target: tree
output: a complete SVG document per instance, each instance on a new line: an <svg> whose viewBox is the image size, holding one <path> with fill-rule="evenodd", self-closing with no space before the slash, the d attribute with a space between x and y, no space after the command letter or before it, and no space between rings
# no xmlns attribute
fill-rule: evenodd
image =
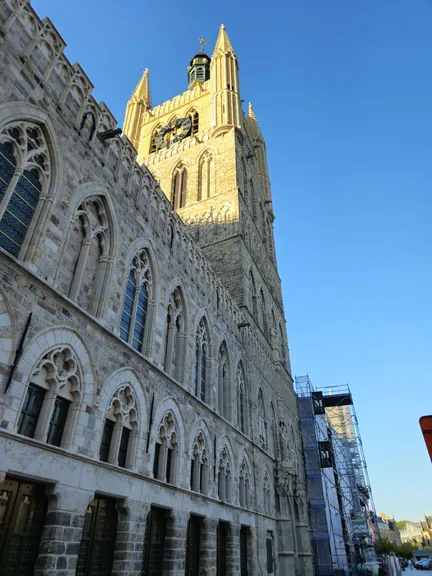
<svg viewBox="0 0 432 576"><path fill-rule="evenodd" d="M404 530L408 521L406 520L396 521L396 526L399 531Z"/></svg>

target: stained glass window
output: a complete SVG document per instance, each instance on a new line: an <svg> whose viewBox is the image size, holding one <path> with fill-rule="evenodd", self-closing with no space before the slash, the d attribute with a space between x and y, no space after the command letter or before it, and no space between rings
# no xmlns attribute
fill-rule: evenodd
<svg viewBox="0 0 432 576"><path fill-rule="evenodd" d="M124 300L122 316L120 326L120 335L122 339L127 341L129 340L130 330L132 322L132 319L134 304L136 289L136 283L135 274L134 270L131 270L128 279Z"/></svg>
<svg viewBox="0 0 432 576"><path fill-rule="evenodd" d="M4 132L4 137L15 140L23 151L22 157L24 161L18 164L12 142L8 141L0 142L0 202L6 194L7 205L0 215L0 246L16 257L18 257L28 231L37 206L42 189L41 173L47 173L46 148L40 128L20 124L7 128ZM14 179L17 170L21 171L18 180Z"/></svg>

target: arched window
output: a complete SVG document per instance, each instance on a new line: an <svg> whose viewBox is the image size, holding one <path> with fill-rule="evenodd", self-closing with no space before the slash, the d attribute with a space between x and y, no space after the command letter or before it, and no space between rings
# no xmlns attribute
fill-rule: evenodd
<svg viewBox="0 0 432 576"><path fill-rule="evenodd" d="M246 387L243 367L241 363L239 363L236 374L237 386L238 398L237 402L238 406L238 425L241 431L245 433L247 429L247 413L248 407L247 400Z"/></svg>
<svg viewBox="0 0 432 576"><path fill-rule="evenodd" d="M256 286L254 278L251 269L249 272L249 279L250 297L251 301L250 302L250 310L255 320L258 320L258 312L257 301Z"/></svg>
<svg viewBox="0 0 432 576"><path fill-rule="evenodd" d="M206 401L206 390L208 366L208 339L206 326L204 318L202 318L198 326L195 344L195 368L194 381L195 395L203 401Z"/></svg>
<svg viewBox="0 0 432 576"><path fill-rule="evenodd" d="M261 327L263 331L265 336L268 337L268 331L267 318L266 305L264 295L262 289L260 291L260 307L261 323Z"/></svg>
<svg viewBox="0 0 432 576"><path fill-rule="evenodd" d="M198 201L207 199L211 197L215 179L215 165L213 157L209 152L205 152L201 157L199 162L198 185Z"/></svg>
<svg viewBox="0 0 432 576"><path fill-rule="evenodd" d="M174 171L172 179L172 209L177 210L183 208L186 204L187 180L188 175L186 167L184 165L180 164Z"/></svg>
<svg viewBox="0 0 432 576"><path fill-rule="evenodd" d="M34 124L26 122L18 122L9 125L3 129L0 135L0 246L14 256L18 257L29 229L41 195L47 192L50 178L50 164L47 144L41 128Z"/></svg>
<svg viewBox="0 0 432 576"><path fill-rule="evenodd" d="M185 329L184 306L181 290L178 286L173 292L169 300L167 312L166 338L165 349L165 361L164 363L165 371L179 381L181 381L183 374L185 347Z"/></svg>
<svg viewBox="0 0 432 576"><path fill-rule="evenodd" d="M151 138L150 148L149 152L152 153L156 152L157 148L156 149L157 143L157 137L163 125L159 124L153 130Z"/></svg>
<svg viewBox="0 0 432 576"><path fill-rule="evenodd" d="M270 416L271 434L273 446L273 455L276 460L279 456L279 446L278 433L276 417L273 402L271 402L270 409Z"/></svg>
<svg viewBox="0 0 432 576"><path fill-rule="evenodd" d="M199 114L196 110L192 110L188 115L187 117L191 120L191 128L190 135L193 135L197 133L199 129Z"/></svg>
<svg viewBox="0 0 432 576"><path fill-rule="evenodd" d="M205 439L204 432L199 431L195 439L193 446L193 450L191 464L191 476L190 478L191 490L207 495L208 489L209 465Z"/></svg>
<svg viewBox="0 0 432 576"><path fill-rule="evenodd" d="M259 442L260 446L266 451L268 447L267 434L267 424L265 414L263 395L261 388L258 395L258 420Z"/></svg>
<svg viewBox="0 0 432 576"><path fill-rule="evenodd" d="M231 502L231 466L228 449L225 445L222 449L219 459L218 474L218 495L220 500L224 502Z"/></svg>
<svg viewBox="0 0 432 576"><path fill-rule="evenodd" d="M82 389L82 377L80 368L74 352L67 346L61 346L54 349L43 357L32 374L18 422L18 433L49 444L69 449L72 444L73 436L81 403Z"/></svg>
<svg viewBox="0 0 432 576"><path fill-rule="evenodd" d="M120 326L120 337L131 344L138 351L143 351L146 334L146 327L148 312L148 304L151 296L152 284L152 277L150 264L147 251L143 249L135 255L132 261L127 283L124 300Z"/></svg>
<svg viewBox="0 0 432 576"><path fill-rule="evenodd" d="M249 469L246 460L244 458L240 467L239 480L239 498L240 506L247 508L251 507L250 506L250 478Z"/></svg>
<svg viewBox="0 0 432 576"><path fill-rule="evenodd" d="M127 385L119 388L112 398L105 416L105 421L100 448L99 456L101 461L107 462L124 468L133 469L135 464L135 458L138 435L138 422L137 405L135 395L131 387Z"/></svg>
<svg viewBox="0 0 432 576"><path fill-rule="evenodd" d="M153 476L157 479L175 485L177 478L179 454L177 435L177 428L175 418L170 410L164 416L159 427L156 440L153 467Z"/></svg>
<svg viewBox="0 0 432 576"><path fill-rule="evenodd" d="M281 324L279 324L279 338L280 342L281 360L285 363L287 359L287 349L286 347L284 333Z"/></svg>
<svg viewBox="0 0 432 576"><path fill-rule="evenodd" d="M268 471L266 471L264 475L263 487L264 505L264 510L265 514L270 515L271 513L271 490L270 477Z"/></svg>
<svg viewBox="0 0 432 576"><path fill-rule="evenodd" d="M228 360L226 344L223 342L220 347L218 361L218 382L219 404L219 411L227 420L229 417L230 406L229 387Z"/></svg>
<svg viewBox="0 0 432 576"><path fill-rule="evenodd" d="M103 311L103 304L108 288L108 281L113 261L114 244L108 211L105 199L101 197L92 197L86 199L79 207L74 217L74 223L69 242L71 253L75 252L75 265L69 293L70 298L77 301L80 306L96 316L100 316ZM67 266L68 259L64 259Z"/></svg>

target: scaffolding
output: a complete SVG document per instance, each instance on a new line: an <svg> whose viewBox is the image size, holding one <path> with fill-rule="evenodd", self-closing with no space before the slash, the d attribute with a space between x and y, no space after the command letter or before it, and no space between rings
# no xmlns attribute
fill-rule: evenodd
<svg viewBox="0 0 432 576"><path fill-rule="evenodd" d="M318 559L320 542L325 540L322 530L322 518L317 511L320 507L326 506L327 531L331 556L332 572L323 565L317 569L318 574L342 573L348 570L354 573L358 573L376 561L374 543L379 536L376 514L358 422L351 391L348 385L315 389L308 376L295 377L295 386L299 402L309 494L309 502L314 540Z"/></svg>

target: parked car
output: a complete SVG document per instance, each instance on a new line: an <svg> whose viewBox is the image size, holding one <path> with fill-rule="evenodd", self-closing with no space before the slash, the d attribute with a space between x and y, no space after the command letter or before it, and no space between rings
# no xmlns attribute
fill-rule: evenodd
<svg viewBox="0 0 432 576"><path fill-rule="evenodd" d="M414 566L416 569L423 570L428 570L432 569L432 559L430 558L424 558L414 562Z"/></svg>

